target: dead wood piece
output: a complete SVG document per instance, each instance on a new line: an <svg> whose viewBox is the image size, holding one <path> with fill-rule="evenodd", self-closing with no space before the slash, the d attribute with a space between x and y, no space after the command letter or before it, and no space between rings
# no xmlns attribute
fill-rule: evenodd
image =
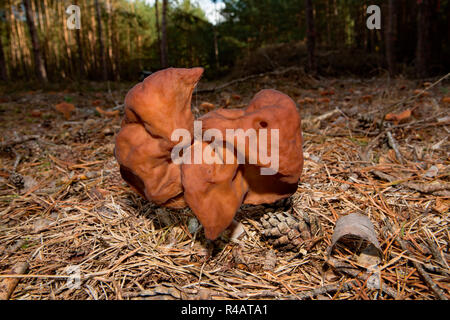
<svg viewBox="0 0 450 320"><path fill-rule="evenodd" d="M398 144L397 142L392 135L393 134L389 131L386 132L389 144L393 150L394 150L398 161L402 164L404 164L404 159L401 153L398 148Z"/></svg>
<svg viewBox="0 0 450 320"><path fill-rule="evenodd" d="M0 283L0 300L8 300L11 296L18 283L20 279L21 278L4 278ZM26 273L30 265L26 262L20 262L13 266L13 267L10 273L11 274L18 274L18 275Z"/></svg>
<svg viewBox="0 0 450 320"><path fill-rule="evenodd" d="M24 136L20 138L12 139L14 140L7 141L0 143L0 150L4 150L7 147L11 147L28 141L33 140L39 139L39 136L35 135L30 135L32 136Z"/></svg>
<svg viewBox="0 0 450 320"><path fill-rule="evenodd" d="M417 270L419 274L425 282L430 288L438 299L443 300L449 300L447 296L445 294L425 271L421 264L414 260L411 260L414 266ZM404 251L407 251L408 255L410 255L410 251L409 251L405 241L404 241L398 237L397 236L397 241L401 246Z"/></svg>

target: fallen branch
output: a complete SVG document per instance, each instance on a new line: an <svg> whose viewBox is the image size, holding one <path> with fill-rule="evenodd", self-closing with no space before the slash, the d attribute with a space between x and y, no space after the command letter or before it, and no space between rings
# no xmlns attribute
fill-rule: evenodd
<svg viewBox="0 0 450 320"><path fill-rule="evenodd" d="M39 136L35 135L31 135L33 136L26 136L8 141L0 143L0 150L2 150L8 147L11 147L28 141L33 140L39 139Z"/></svg>
<svg viewBox="0 0 450 320"><path fill-rule="evenodd" d="M411 259L411 261L421 277L430 288L432 290L436 297L442 300L448 300L447 296L445 294L425 271L421 264ZM406 251L409 256L410 252L407 248L407 246L403 240L398 237L396 239L399 244L401 245L402 249L402 250Z"/></svg>
<svg viewBox="0 0 450 320"><path fill-rule="evenodd" d="M4 278L0 283L0 300L8 300L12 294L18 283L20 279L15 277L13 278ZM16 264L12 267L11 274L13 275L20 275L26 273L30 265L26 262L20 262Z"/></svg>

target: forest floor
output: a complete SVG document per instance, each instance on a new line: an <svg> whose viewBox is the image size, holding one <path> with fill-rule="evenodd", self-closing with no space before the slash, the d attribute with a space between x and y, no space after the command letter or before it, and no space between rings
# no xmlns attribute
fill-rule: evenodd
<svg viewBox="0 0 450 320"><path fill-rule="evenodd" d="M316 79L294 72L256 78L229 86L218 92L193 95L193 108L196 115L204 113L202 101L230 108L244 106L258 90L265 88L275 88L291 96L298 103L303 123L305 165L298 189L291 202L292 210L286 209L286 204L243 206L235 218L245 229L240 238L231 239L225 234L213 244L206 242L202 229L192 233L193 215L191 210L171 211L147 202L132 191L121 178L113 153L115 133L119 130L123 109L120 105L130 86L124 84L109 91L102 88L80 91L71 88L58 91L22 91L0 96L0 279L7 287L0 287L0 293L14 299L437 299L450 298L450 236L449 232L450 182L449 104L450 82L437 84L423 95L409 100L427 85L422 82L403 79ZM340 244L328 255L337 218L351 213L360 213L372 220L381 251L379 257ZM299 221L303 219L310 228L309 237L292 248L274 246L274 242L263 234L265 226L260 222L273 212L287 211ZM55 110L55 106L64 101L76 107L68 120ZM381 128L379 124L385 113L406 111L398 123L385 120ZM81 277L81 283L74 287L77 271ZM312 229L312 221L319 221L320 228ZM20 275L7 278L14 271Z"/></svg>

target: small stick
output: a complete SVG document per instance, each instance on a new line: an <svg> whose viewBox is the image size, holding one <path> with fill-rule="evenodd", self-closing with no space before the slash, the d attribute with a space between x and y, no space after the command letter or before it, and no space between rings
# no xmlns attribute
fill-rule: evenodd
<svg viewBox="0 0 450 320"><path fill-rule="evenodd" d="M332 292L344 292L353 289L353 286L357 286L357 282L356 280L352 280L341 285L341 284L324 285L324 286L314 289L303 292L300 292L296 293L296 297L297 297L301 300L315 297L319 295L321 295Z"/></svg>
<svg viewBox="0 0 450 320"><path fill-rule="evenodd" d="M389 131L387 131L387 135L389 144L394 150L397 158L401 164L405 164L404 163L403 157L398 148L398 145L396 141L392 135L393 134Z"/></svg>
<svg viewBox="0 0 450 320"><path fill-rule="evenodd" d="M366 273L362 274L360 270L356 269L351 265L347 263L339 261L333 257L329 257L326 263L338 271L359 279L365 282L371 276ZM398 299L397 292L385 284L376 285L376 289L381 291L395 299Z"/></svg>
<svg viewBox="0 0 450 320"><path fill-rule="evenodd" d="M449 267L447 263L443 257L442 258L442 254L437 244L430 239L426 239L427 244L433 256L440 265L447 268L448 269Z"/></svg>
<svg viewBox="0 0 450 320"><path fill-rule="evenodd" d="M12 294L18 283L20 279L21 278L15 277L13 278L4 278L2 282L0 282L0 300L8 300ZM27 262L20 262L16 264L15 264L12 269L11 271L13 275L21 275L27 272L29 265Z"/></svg>
<svg viewBox="0 0 450 320"><path fill-rule="evenodd" d="M6 147L8 147L12 146L26 142L30 140L34 140L39 139L39 136L35 135L31 135L33 136L25 136L21 138L17 138L13 140L0 143L0 150Z"/></svg>
<svg viewBox="0 0 450 320"><path fill-rule="evenodd" d="M417 262L413 260L411 260L414 266L417 270L419 274L430 288L432 290L436 297L442 300L448 300L447 296L445 294L425 271L423 267ZM409 251L404 241L398 237L397 236L397 240L401 246L403 250L409 253Z"/></svg>

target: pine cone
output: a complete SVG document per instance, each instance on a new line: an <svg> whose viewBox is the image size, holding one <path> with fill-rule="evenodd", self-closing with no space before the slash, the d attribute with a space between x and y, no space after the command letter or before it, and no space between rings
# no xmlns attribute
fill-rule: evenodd
<svg viewBox="0 0 450 320"><path fill-rule="evenodd" d="M88 142L88 137L89 139L87 132L83 129L82 128L75 132L74 136L74 140L75 142L84 143Z"/></svg>
<svg viewBox="0 0 450 320"><path fill-rule="evenodd" d="M11 172L9 178L9 182L13 184L16 188L20 190L21 189L24 187L24 183L25 183L23 176L17 173L13 172Z"/></svg>
<svg viewBox="0 0 450 320"><path fill-rule="evenodd" d="M310 216L304 212L302 217L297 217L293 215L288 211L286 212L270 212L264 215L260 220L260 224L263 231L263 236L267 238L269 242L275 247L284 250L291 250L299 247L307 240L309 240L322 233L318 219L314 216Z"/></svg>
<svg viewBox="0 0 450 320"><path fill-rule="evenodd" d="M366 130L373 126L375 119L373 115L370 115L362 114L358 117L357 121L358 119L357 127L361 129Z"/></svg>

